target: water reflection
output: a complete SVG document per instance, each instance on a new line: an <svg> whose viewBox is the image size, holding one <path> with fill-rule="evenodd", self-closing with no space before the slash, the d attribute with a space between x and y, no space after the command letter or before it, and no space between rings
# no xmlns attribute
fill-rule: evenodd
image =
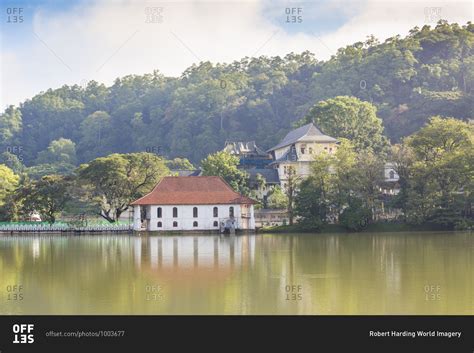
<svg viewBox="0 0 474 353"><path fill-rule="evenodd" d="M225 314L474 314L473 287L473 236L468 233L399 233L390 234L335 235L329 234L234 236L146 236L142 237L110 235L100 236L0 236L0 313L9 314ZM10 300L11 289L14 285L23 287L23 300Z"/></svg>
<svg viewBox="0 0 474 353"><path fill-rule="evenodd" d="M191 268L196 269L212 268L229 269L239 268L250 264L253 256L254 256L255 236L239 237L227 237L186 236L182 237L153 237L139 238L135 240L135 255L137 259L137 265L162 270L168 269L181 270L185 271Z"/></svg>

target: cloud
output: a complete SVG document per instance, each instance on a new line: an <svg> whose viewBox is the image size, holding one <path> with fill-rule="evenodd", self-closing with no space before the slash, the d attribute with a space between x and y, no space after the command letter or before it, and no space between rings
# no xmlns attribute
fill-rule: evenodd
<svg viewBox="0 0 474 353"><path fill-rule="evenodd" d="M435 26L438 20L442 19L463 24L473 20L473 3L469 1L459 2L451 1L402 0L398 1L376 0L371 0L365 4L364 9L357 15L336 31L323 37L323 39L336 47L341 47L359 41L365 40L367 36L372 34L380 40L384 40L395 35L399 34L403 36L408 34L409 30L416 26L421 27L425 25Z"/></svg>
<svg viewBox="0 0 474 353"><path fill-rule="evenodd" d="M157 69L166 75L178 76L189 66L199 61L228 62L247 56L270 55L284 55L290 52L313 51L319 59L327 59L340 47L364 39L370 34L382 39L398 34L406 34L410 28L416 25L421 26L426 23L425 8L441 8L441 16L449 20L464 23L471 19L472 11L468 2L455 4L447 1L438 4L427 1L391 2L376 0L353 2L334 0L321 3L321 10L339 12L346 17L337 29L319 35L319 27L303 21L314 21L315 15L307 12L318 8L317 4L287 2L275 4L257 1L228 2L224 1L205 2L195 1L180 1L161 3L146 1L106 1L86 2L64 10L52 12L45 9L34 12L31 31L25 31L24 45L12 47L2 46L1 61L2 79L1 105L17 104L21 101L49 88L56 88L66 84L78 84L92 79L110 85L115 78L130 74L144 74ZM280 25L279 16L283 17L287 6L300 6L304 9L302 31ZM157 23L146 23L153 19L153 14Z"/></svg>

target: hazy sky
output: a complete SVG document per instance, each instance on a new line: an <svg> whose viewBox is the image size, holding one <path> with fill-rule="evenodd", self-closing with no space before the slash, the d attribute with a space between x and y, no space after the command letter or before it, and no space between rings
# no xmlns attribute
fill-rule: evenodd
<svg viewBox="0 0 474 353"><path fill-rule="evenodd" d="M371 34L382 40L397 34L405 35L413 26L435 25L439 18L462 24L473 20L474 1L434 1L416 0L404 1L368 0L262 1L172 1L166 2L135 0L76 0L62 1L40 0L35 1L7 0L2 2L0 56L1 64L0 107L2 111L9 104L16 104L49 88L57 88L65 84L83 84L92 79L110 85L115 78L130 74L144 74L157 69L166 75L178 76L189 66L198 61L229 62L247 56L270 55L284 55L290 52L313 51L319 59L327 59L342 46L364 40Z"/></svg>

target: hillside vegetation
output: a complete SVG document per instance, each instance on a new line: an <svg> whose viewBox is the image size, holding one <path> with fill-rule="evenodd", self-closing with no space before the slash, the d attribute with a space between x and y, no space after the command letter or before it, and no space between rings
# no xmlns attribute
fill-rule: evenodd
<svg viewBox="0 0 474 353"><path fill-rule="evenodd" d="M413 133L426 123L431 116L448 116L467 121L474 116L474 24L462 25L441 22L434 28L427 26L412 29L407 37L392 37L381 43L372 37L341 49L329 61L318 61L312 53L289 54L284 57L247 57L229 64L202 62L186 69L180 77L166 77L158 71L141 76L135 75L118 78L110 88L91 80L85 88L77 85L47 90L22 103L19 107L8 107L0 117L0 152L10 151L28 166L53 164L76 165L110 153L159 152L169 158L186 157L194 163L222 148L225 140L256 140L261 147L268 148L278 141L319 102L338 96L352 96L372 104L377 108L377 116L383 120L384 134L393 142ZM4 153L3 158L13 159Z"/></svg>

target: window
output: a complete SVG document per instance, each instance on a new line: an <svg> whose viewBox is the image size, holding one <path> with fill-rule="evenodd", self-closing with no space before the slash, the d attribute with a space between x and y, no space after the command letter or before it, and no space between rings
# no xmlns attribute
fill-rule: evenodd
<svg viewBox="0 0 474 353"><path fill-rule="evenodd" d="M196 221L193 222L193 227L198 227L198 222Z"/></svg>
<svg viewBox="0 0 474 353"><path fill-rule="evenodd" d="M177 207L173 207L173 217L176 218L178 217L178 211Z"/></svg>
<svg viewBox="0 0 474 353"><path fill-rule="evenodd" d="M229 217L234 217L234 207L230 206L232 207L229 207Z"/></svg>
<svg viewBox="0 0 474 353"><path fill-rule="evenodd" d="M305 154L305 148L303 147L299 150L301 150L301 154Z"/></svg>
<svg viewBox="0 0 474 353"><path fill-rule="evenodd" d="M216 221L214 221L213 224L214 227L217 227L218 226L218 222Z"/></svg>
<svg viewBox="0 0 474 353"><path fill-rule="evenodd" d="M389 177L390 179L394 179L395 175L394 171L392 169L389 173Z"/></svg>
<svg viewBox="0 0 474 353"><path fill-rule="evenodd" d="M174 221L173 223L173 227L177 227L178 226L178 222Z"/></svg>
<svg viewBox="0 0 474 353"><path fill-rule="evenodd" d="M324 150L327 150L328 148L329 147L324 147Z"/></svg>
<svg viewBox="0 0 474 353"><path fill-rule="evenodd" d="M218 217L218 207L214 207L213 210L213 217Z"/></svg>
<svg viewBox="0 0 474 353"><path fill-rule="evenodd" d="M157 209L157 218L162 218L162 209L163 208L159 207Z"/></svg>
<svg viewBox="0 0 474 353"><path fill-rule="evenodd" d="M158 222L157 225L158 228L161 228L162 226L162 222Z"/></svg>
<svg viewBox="0 0 474 353"><path fill-rule="evenodd" d="M332 148L329 148L329 152L332 152Z"/></svg>
<svg viewBox="0 0 474 353"><path fill-rule="evenodd" d="M195 207L193 209L193 217L196 218L198 217L198 209L199 208Z"/></svg>
<svg viewBox="0 0 474 353"><path fill-rule="evenodd" d="M312 154L313 154L313 150L312 147L309 147L309 153Z"/></svg>

